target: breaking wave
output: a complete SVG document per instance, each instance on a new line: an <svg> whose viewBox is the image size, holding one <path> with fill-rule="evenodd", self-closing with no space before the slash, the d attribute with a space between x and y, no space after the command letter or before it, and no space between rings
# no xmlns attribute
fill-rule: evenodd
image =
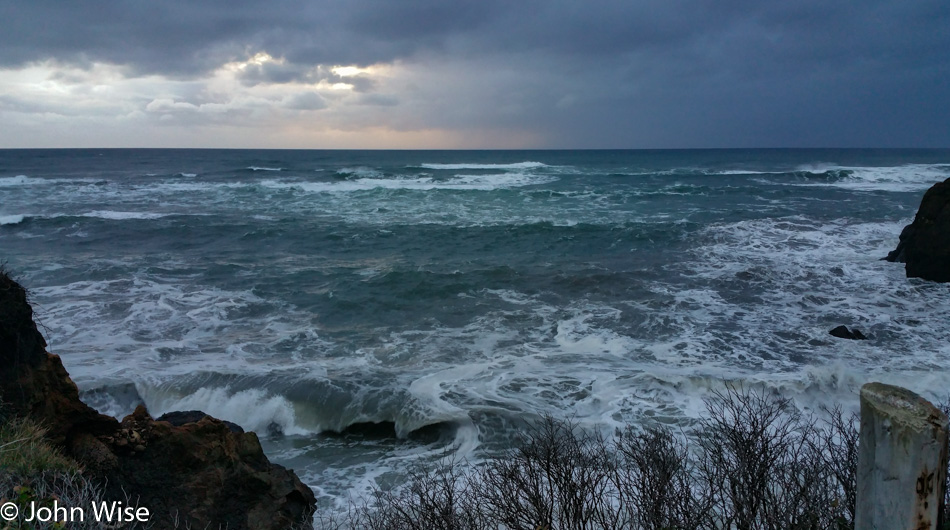
<svg viewBox="0 0 950 530"><path fill-rule="evenodd" d="M499 189L529 186L547 183L557 180L556 177L515 173L487 175L461 175L448 179L436 179L432 177L398 178L376 178L364 177L338 182L321 182L264 180L259 184L267 188L282 189L294 189L306 192L319 193L341 193L379 189L424 191L433 190L466 190L489 191Z"/></svg>
<svg viewBox="0 0 950 530"><path fill-rule="evenodd" d="M165 217L170 214L155 213L151 212L135 212L121 211L99 210L80 214L81 217L88 217L105 219L110 220L151 220Z"/></svg>
<svg viewBox="0 0 950 530"><path fill-rule="evenodd" d="M28 217L23 215L0 215L0 226L5 225L15 225L21 223Z"/></svg>
<svg viewBox="0 0 950 530"><path fill-rule="evenodd" d="M915 192L927 189L935 183L950 177L950 165L942 164L909 164L900 166L873 167L807 166L800 167L798 171L810 176L813 181L803 185L814 186L827 186L859 191Z"/></svg>
<svg viewBox="0 0 950 530"><path fill-rule="evenodd" d="M525 162L506 164L489 164L467 163L448 164L428 163L424 163L418 166L425 169L442 170L470 170L474 169L497 170L517 170L542 168L548 166L540 162L527 161Z"/></svg>

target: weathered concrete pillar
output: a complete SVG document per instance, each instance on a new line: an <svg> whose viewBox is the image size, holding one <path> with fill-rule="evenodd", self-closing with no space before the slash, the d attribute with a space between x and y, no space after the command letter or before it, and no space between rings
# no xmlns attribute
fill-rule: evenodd
<svg viewBox="0 0 950 530"><path fill-rule="evenodd" d="M860 390L861 418L857 476L855 530L936 530L942 503L947 467L948 417L926 400L906 389L880 383L868 383Z"/></svg>

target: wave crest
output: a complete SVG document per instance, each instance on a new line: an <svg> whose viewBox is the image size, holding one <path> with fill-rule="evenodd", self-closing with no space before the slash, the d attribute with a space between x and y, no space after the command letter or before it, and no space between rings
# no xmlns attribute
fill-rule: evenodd
<svg viewBox="0 0 950 530"><path fill-rule="evenodd" d="M490 164L468 163L445 164L433 163L424 163L418 166L425 169L444 170L467 170L476 169L503 170L534 169L536 168L547 167L547 165L540 162L528 161L523 162L506 164Z"/></svg>
<svg viewBox="0 0 950 530"><path fill-rule="evenodd" d="M0 217L0 226L5 225L15 225L20 223L24 221L27 217L23 215L5 215Z"/></svg>

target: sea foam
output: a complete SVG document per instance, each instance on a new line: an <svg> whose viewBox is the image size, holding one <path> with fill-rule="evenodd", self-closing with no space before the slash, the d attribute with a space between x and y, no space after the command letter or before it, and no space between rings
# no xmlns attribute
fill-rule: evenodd
<svg viewBox="0 0 950 530"><path fill-rule="evenodd" d="M293 189L313 193L346 193L379 189L424 191L435 190L455 190L490 191L498 189L520 187L542 184L554 181L556 177L550 176L532 175L521 173L506 173L491 175L461 175L447 179L437 179L430 177L388 178L372 178L366 177L338 182L313 182L294 180L265 180L260 182L261 186L277 189Z"/></svg>
<svg viewBox="0 0 950 530"><path fill-rule="evenodd" d="M11 177L0 177L0 187L9 187L31 185L47 184L51 181L41 178L32 178L25 175L18 175Z"/></svg>
<svg viewBox="0 0 950 530"><path fill-rule="evenodd" d="M121 211L99 210L81 214L81 216L86 217L98 218L110 220L150 220L164 217L168 214L149 212L133 212Z"/></svg>
<svg viewBox="0 0 950 530"><path fill-rule="evenodd" d="M77 384L110 414L125 415L140 399L155 413L193 407L264 433L273 427L290 435L281 440L262 437L269 457L293 467L331 503L403 479L414 466L457 456L475 462L511 451L527 423L548 414L572 418L583 427L610 436L623 428L662 425L686 429L705 414L704 401L734 383L789 397L800 410L856 403L859 386L871 378L905 386L930 397L944 389L950 352L943 323L950 319L950 293L943 285L905 279L902 266L880 261L919 205L919 192L950 173L947 163L903 163L940 157L881 153L892 165L878 168L855 153L848 164L796 165L809 158L801 154L764 162L728 152L495 155L439 154L439 162L407 167L404 153L242 155L238 150L211 162L172 152L152 165L82 173L64 153L61 166L45 173L23 164L1 180L3 219L30 227L0 230L0 248L29 279L52 351L60 354ZM840 341L827 333L839 323L862 329L869 341ZM201 179L173 177L181 167L202 169ZM513 156L547 161L486 164L465 161L505 162ZM268 172L261 165L308 170ZM91 235L86 241L70 238L79 229ZM141 178L142 169L154 168L157 178ZM171 214L175 223L154 222Z"/></svg>
<svg viewBox="0 0 950 530"><path fill-rule="evenodd" d="M835 187L861 191L876 191L911 192L925 190L937 182L942 181L950 177L950 165L944 164L910 164L899 166L874 167L822 166L801 166L798 171L808 172L814 174L822 174L830 171L844 173L845 177L829 182L814 182L799 185Z"/></svg>
<svg viewBox="0 0 950 530"><path fill-rule="evenodd" d="M418 166L425 169L444 170L457 170L476 169L499 170L503 170L534 169L548 166L540 162L527 161L518 163L504 164L491 164L469 163L444 164L434 163L424 163Z"/></svg>

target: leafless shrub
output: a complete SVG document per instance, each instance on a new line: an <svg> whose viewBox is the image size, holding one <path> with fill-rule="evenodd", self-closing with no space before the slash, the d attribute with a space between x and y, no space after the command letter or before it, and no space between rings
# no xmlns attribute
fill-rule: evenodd
<svg viewBox="0 0 950 530"><path fill-rule="evenodd" d="M630 429L611 441L585 431L572 422L546 418L527 431L522 444L510 453L476 468L442 465L433 470L413 472L405 486L391 491L376 490L372 504L354 505L342 519L317 518L318 529L367 528L374 530L500 528L515 530L583 530L590 529L683 530L732 529L741 530L816 529L841 530L853 528L858 433L854 416L847 417L838 409L831 409L823 420L800 414L787 399L761 391L730 387L707 400L707 415L693 432L682 437L665 428L649 428L641 432Z"/></svg>
<svg viewBox="0 0 950 530"><path fill-rule="evenodd" d="M826 492L828 475L824 468L824 461L809 441L817 436L816 421L810 417L803 417L787 399L738 387L730 387L706 402L709 414L701 420L697 438L700 456L698 480L711 497L713 508L710 514L713 520L704 524L711 528L727 527L739 530L809 528L824 527L824 514L832 503Z"/></svg>
<svg viewBox="0 0 950 530"><path fill-rule="evenodd" d="M474 483L488 518L510 529L551 529L614 528L619 526L622 516L618 506L618 496L613 479L616 463L605 440L577 428L576 424L546 417L527 432L524 443L508 457L494 460L483 469Z"/></svg>
<svg viewBox="0 0 950 530"><path fill-rule="evenodd" d="M411 472L405 487L390 491L376 490L372 505L356 507L350 511L348 521L333 521L335 528L353 527L374 530L473 530L485 527L475 502L477 498L471 490L467 477L463 473L463 467L444 461L434 469L421 469Z"/></svg>
<svg viewBox="0 0 950 530"><path fill-rule="evenodd" d="M831 503L831 516L834 522L833 529L838 530L854 529L857 484L856 480L859 436L857 414L853 413L845 415L838 405L833 408L825 410L827 417L824 421L824 427L816 432L817 436L813 442L812 451L822 457L824 466L829 476L828 490L832 496Z"/></svg>
<svg viewBox="0 0 950 530"><path fill-rule="evenodd" d="M945 476L943 504L939 518L938 527L944 530L950 530L950 487L948 487L947 481L950 480L950 464L948 464L948 470ZM950 416L950 394L947 394L942 401L937 404L937 406L945 415Z"/></svg>
<svg viewBox="0 0 950 530"><path fill-rule="evenodd" d="M620 464L617 468L615 484L624 514L624 526L646 530L663 530L672 528L690 530L698 528L702 515L709 510L708 496L694 494L693 487L695 472L694 462L684 441L665 428L651 428L641 433L634 433L630 428L614 443L620 458Z"/></svg>

